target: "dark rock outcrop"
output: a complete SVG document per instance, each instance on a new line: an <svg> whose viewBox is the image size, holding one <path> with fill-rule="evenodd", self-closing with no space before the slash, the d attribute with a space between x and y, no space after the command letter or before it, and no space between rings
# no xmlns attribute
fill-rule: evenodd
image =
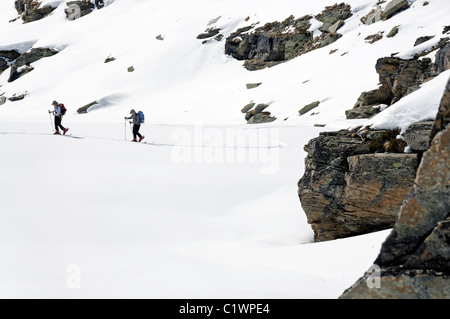
<svg viewBox="0 0 450 319"><path fill-rule="evenodd" d="M270 67L289 60L312 50L320 48L330 44L337 40L342 36L336 32L352 14L350 6L342 3L327 8L320 14L315 17L325 24L320 28L323 32L320 37L313 38L313 34L307 30L311 27L310 21L313 17L309 15L296 19L292 16L281 22L276 21L255 29L256 25L253 25L239 29L228 37L225 44L225 54L230 55L238 60L245 61L244 65L247 69L252 71Z"/></svg>
<svg viewBox="0 0 450 319"><path fill-rule="evenodd" d="M378 89L367 92L363 92L352 110L347 111L346 115L348 119L363 118L368 118L380 112L380 108L370 108L374 106L385 105L389 106L395 103L405 96L419 89L421 84L433 78L439 74L436 65L431 62L431 59L426 58L422 59L413 59L407 60L394 57L379 58L376 64L376 71L379 75L379 80L381 85Z"/></svg>
<svg viewBox="0 0 450 319"><path fill-rule="evenodd" d="M371 147L386 131L370 131L362 136L355 132L340 131L334 132L321 133L319 137L310 141L305 149L308 153L305 163L305 172L298 184L298 191L303 209L314 231L316 241L325 241L385 229L393 226L395 222L395 216L405 196L411 189L417 166L417 154L402 154L386 153L369 154Z"/></svg>
<svg viewBox="0 0 450 319"><path fill-rule="evenodd" d="M15 7L17 11L21 16L24 22L27 23L39 20L44 18L57 8L49 5L40 8L41 2L33 0L16 0L15 3Z"/></svg>
<svg viewBox="0 0 450 319"><path fill-rule="evenodd" d="M0 74L4 71L9 68L10 64L17 59L20 55L21 54L14 50L0 50Z"/></svg>
<svg viewBox="0 0 450 319"><path fill-rule="evenodd" d="M12 82L16 80L20 77L34 69L30 65L30 64L39 60L43 58L50 57L60 52L54 49L46 48L32 48L30 51L20 55L11 66L11 72L9 77L8 82Z"/></svg>
<svg viewBox="0 0 450 319"><path fill-rule="evenodd" d="M367 283L371 278L372 273L368 272L340 297L343 298L450 298L450 172L450 117L448 113L440 112L441 119L436 120L435 130L432 134L433 139L430 148L424 155L418 170L413 189L400 209L394 229L383 244L381 251L375 263L380 270L378 287L370 289ZM450 80L447 85L445 95L441 103L441 110L448 110L450 106L449 96L450 92Z"/></svg>
<svg viewBox="0 0 450 319"><path fill-rule="evenodd" d="M389 106L397 102L405 96L419 89L422 84L450 68L450 45L449 38L443 38L436 47L426 51L427 54L434 50L438 50L436 53L435 63L431 63L431 59L427 58L419 59L424 54L418 54L415 58L407 60L395 57L387 57L378 59L376 66L376 71L379 75L379 79L381 86L377 89L367 92L363 92L358 99L352 110L345 111L347 119L368 118L381 112L380 106L384 105Z"/></svg>
<svg viewBox="0 0 450 319"><path fill-rule="evenodd" d="M446 42L444 38L442 42L442 39L439 44L440 48L438 52L437 51L435 61L439 73L443 72L449 69L450 69L450 42L448 42L448 38L446 38Z"/></svg>
<svg viewBox="0 0 450 319"><path fill-rule="evenodd" d="M382 90L390 91L393 98L388 105L395 103L403 97L419 89L421 84L437 75L435 68L430 59L425 58L421 60L416 59L408 60L392 57L388 58L383 58L378 60L376 66L376 70L380 77L380 82L382 85Z"/></svg>
<svg viewBox="0 0 450 319"><path fill-rule="evenodd" d="M302 49L304 45L312 40L312 33L307 31L310 26L309 20L313 17L307 16L295 20L292 16L283 22L278 22L268 23L264 26L256 29L252 32L248 33L251 28L242 28L233 33L226 39L225 50L225 54L233 56L235 59L245 61L245 67L250 70L254 70L261 69L274 64L288 60L300 50ZM289 32L284 32L289 28L293 29Z"/></svg>

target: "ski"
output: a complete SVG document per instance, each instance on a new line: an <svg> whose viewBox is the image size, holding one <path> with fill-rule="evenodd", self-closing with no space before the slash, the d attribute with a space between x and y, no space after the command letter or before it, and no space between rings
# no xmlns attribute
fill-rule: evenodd
<svg viewBox="0 0 450 319"><path fill-rule="evenodd" d="M58 136L70 138L75 139L85 139L83 138L84 137L74 136L70 134L62 135L64 134L53 134L54 136Z"/></svg>
<svg viewBox="0 0 450 319"><path fill-rule="evenodd" d="M67 135L60 135L62 136L75 139L85 139L83 137L73 136L74 135L69 135L65 134Z"/></svg>

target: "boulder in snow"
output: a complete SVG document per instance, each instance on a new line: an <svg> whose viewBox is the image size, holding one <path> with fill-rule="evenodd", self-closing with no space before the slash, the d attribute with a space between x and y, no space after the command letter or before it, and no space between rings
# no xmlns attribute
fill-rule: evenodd
<svg viewBox="0 0 450 319"><path fill-rule="evenodd" d="M393 15L399 12L409 8L410 6L407 0L391 0L386 6L383 12L384 18L387 19L391 18Z"/></svg>
<svg viewBox="0 0 450 319"><path fill-rule="evenodd" d="M304 147L308 154L305 163L305 172L298 184L298 192L303 209L314 232L316 241L326 241L385 229L394 226L397 212L412 186L417 166L417 154L399 154L395 153L369 154L374 141L378 141L386 131L371 131L361 136L356 132L345 131L321 133L319 137L312 140ZM385 142L382 147L389 147Z"/></svg>

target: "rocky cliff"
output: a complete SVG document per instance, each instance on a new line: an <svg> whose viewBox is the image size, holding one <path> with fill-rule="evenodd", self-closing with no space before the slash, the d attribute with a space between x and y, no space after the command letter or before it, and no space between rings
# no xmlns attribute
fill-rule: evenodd
<svg viewBox="0 0 450 319"><path fill-rule="evenodd" d="M375 262L379 270L377 275L378 285L367 285L375 276L370 270L341 296L344 298L450 298L450 124L450 82L449 80L431 135L432 142L430 148L424 155L419 167L412 191L399 211L397 221L393 230L383 245L380 253Z"/></svg>

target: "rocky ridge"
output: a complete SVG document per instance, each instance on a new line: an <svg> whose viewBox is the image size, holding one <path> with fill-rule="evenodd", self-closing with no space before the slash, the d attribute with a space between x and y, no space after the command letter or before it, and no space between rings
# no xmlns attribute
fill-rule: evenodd
<svg viewBox="0 0 450 319"><path fill-rule="evenodd" d="M231 34L226 40L225 49L225 54L230 55L236 59L245 61L244 67L251 71L263 69L267 67L271 67L306 53L312 50L326 46L334 42L342 36L336 32L343 26L347 18L352 16L350 5L343 3L328 7L321 13L314 17L325 24L319 29L323 33L315 38L309 30L313 16L306 15L297 19L292 15L282 22L275 21L255 29L255 24L239 29Z"/></svg>
<svg viewBox="0 0 450 319"><path fill-rule="evenodd" d="M383 106L387 107L397 102L402 98L419 89L420 85L432 79L449 68L450 54L450 47L449 38L443 38L435 49L437 49L435 63L428 58L420 58L420 54L412 59L403 59L396 57L386 57L378 59L376 66L376 71L379 75L380 88L367 92L363 92L358 99L353 109L346 111L346 115L347 119L354 119L369 118L381 112Z"/></svg>

